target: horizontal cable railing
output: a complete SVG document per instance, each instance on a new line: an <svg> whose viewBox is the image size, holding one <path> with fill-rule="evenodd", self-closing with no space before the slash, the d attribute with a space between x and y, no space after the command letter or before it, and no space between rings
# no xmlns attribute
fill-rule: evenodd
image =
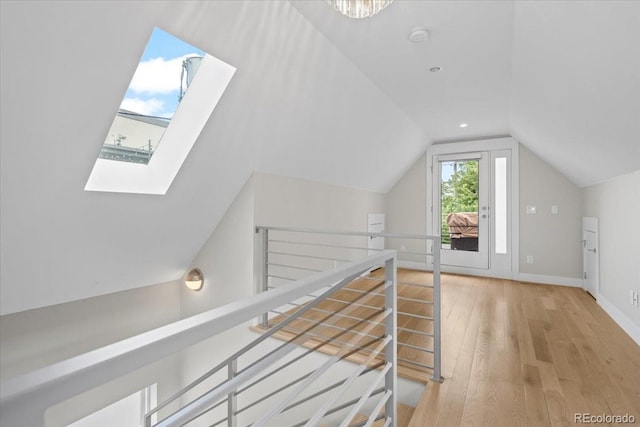
<svg viewBox="0 0 640 427"><path fill-rule="evenodd" d="M342 421L352 413L367 413L376 410L372 417L382 416L392 426L396 419L396 337L394 333L396 326L396 259L393 251L386 251L343 265L340 269L321 272L268 292L258 294L47 367L2 384L0 425L44 426L44 410L69 398L73 397L235 327L240 327L268 310L276 310L291 303L298 304L297 314L291 313L273 332L292 326L298 330L285 342L270 339L271 333L261 335L148 412L144 418L144 426L176 426L315 425L326 422L329 417ZM297 319L310 313L327 298L331 297L370 270L383 267L386 274L374 287L377 295L359 294L358 303L369 305L372 298L384 298L384 305L353 322L351 327L325 334L317 346L330 345L335 340L341 340L341 350L331 357L325 356L320 364L315 348L302 347L325 323L332 323L337 316L353 316L358 307L345 306L333 313L315 313L315 322L296 325ZM347 365L340 362L363 349L369 349L369 355L362 365ZM380 411L381 394L384 398L384 410Z"/></svg>
<svg viewBox="0 0 640 427"><path fill-rule="evenodd" d="M212 426L226 424L230 426L245 425L261 426L274 425L298 425L292 421L297 416L288 414L303 405L314 408L313 415L302 422L302 425L316 425L332 414L340 414L343 420L347 410L364 412L373 395L343 407L343 396L355 384L364 382L380 384L380 378L384 379L383 391L395 397L385 407L385 417L393 425L396 408L391 406L395 400L396 375L395 336L386 332L394 330L396 320L395 295L395 259L392 251L376 255L358 263L362 268L336 282L329 282L281 305L295 307L279 324L201 376L182 390L145 415L145 426L203 425ZM370 270L380 266L390 271L375 287L377 299L381 294L386 302L363 318L352 316L358 306L344 306L332 312L317 311L318 306ZM319 389L313 386L339 362L366 348L370 352L367 359L347 376ZM153 418L162 409L178 401L220 371L228 372L226 379L212 386L208 385L203 393L189 397L180 409L154 423ZM341 342L341 350L314 369L309 357L315 354L318 347L335 344ZM278 332L288 328L291 337L271 351L263 350L261 345ZM318 334L317 330L337 319L351 318L355 321L348 327L336 330L331 334ZM364 306L374 296L362 293L357 300ZM304 351L300 345L318 338L319 342ZM279 377L274 386L270 386L261 392L257 390L267 382ZM312 321L305 319L301 322L303 316L316 312ZM261 355L255 360L246 356L256 351ZM304 279L285 287L290 288L304 284ZM287 423L278 418L284 415L289 417ZM244 395L249 395L245 402L239 402ZM371 333L381 328L381 334ZM316 273L313 277L321 276L325 273Z"/></svg>
<svg viewBox="0 0 640 427"><path fill-rule="evenodd" d="M400 260L404 258L410 266L418 264L428 273L403 275L398 281L398 323L397 328L399 365L420 373L422 379L429 375L432 380L441 381L440 318L440 236L363 232L346 232L296 228L257 226L256 231L261 254L261 267L259 289L264 292L274 289L320 271L335 269L365 254L378 253L387 249L396 249ZM381 301L374 299L367 305L353 302L355 295L364 294L382 296L365 283L375 284L381 280L381 271L371 271L343 289L338 295L328 298L313 311L327 314L343 304L357 304L360 314L378 308ZM289 317L289 311L295 311L296 304L291 305L264 313L259 319L259 324L263 330L270 330ZM325 325L325 330L340 330L340 324ZM278 330L295 332L295 328L289 327ZM363 349L360 356L367 355L367 349Z"/></svg>

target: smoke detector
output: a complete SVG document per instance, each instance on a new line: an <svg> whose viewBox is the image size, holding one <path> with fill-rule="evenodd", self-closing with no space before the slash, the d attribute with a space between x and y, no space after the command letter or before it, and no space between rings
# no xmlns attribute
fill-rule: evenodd
<svg viewBox="0 0 640 427"><path fill-rule="evenodd" d="M410 32L408 37L411 42L416 43L420 43L425 41L428 40L430 35L426 28L415 28Z"/></svg>

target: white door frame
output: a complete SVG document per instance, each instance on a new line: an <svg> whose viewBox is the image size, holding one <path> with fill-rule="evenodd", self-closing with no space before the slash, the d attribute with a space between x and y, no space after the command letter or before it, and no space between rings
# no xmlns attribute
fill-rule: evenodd
<svg viewBox="0 0 640 427"><path fill-rule="evenodd" d="M599 226L597 217L583 217L582 222L583 246L583 289L588 292L597 300L599 293ZM591 232L595 234L595 243L592 248L588 245L588 241L586 233ZM594 260L594 273L588 278L588 264L590 258ZM592 279L595 286L592 293L588 286L588 280Z"/></svg>
<svg viewBox="0 0 640 427"><path fill-rule="evenodd" d="M432 168L434 155L453 154L469 152L489 151L493 162L495 152L509 153L509 167L508 171L510 178L508 193L510 200L508 204L509 235L508 242L508 255L495 255L493 235L490 241L489 270L463 267L443 267L443 271L455 273L512 279L519 277L519 144L515 139L509 136L476 140L433 144L428 147L426 155L427 202L427 215L426 222L428 235L439 235L441 230L433 228L433 188L434 172ZM494 196L492 187L490 200L493 207Z"/></svg>

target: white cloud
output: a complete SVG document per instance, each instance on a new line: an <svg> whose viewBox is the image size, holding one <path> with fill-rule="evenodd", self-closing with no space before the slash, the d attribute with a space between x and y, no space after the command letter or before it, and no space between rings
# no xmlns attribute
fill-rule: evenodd
<svg viewBox="0 0 640 427"><path fill-rule="evenodd" d="M164 101L160 100L156 98L145 99L135 98L125 98L122 102L120 108L144 115L156 116L160 116L164 114Z"/></svg>
<svg viewBox="0 0 640 427"><path fill-rule="evenodd" d="M177 58L167 59L160 57L141 62L138 66L130 84L129 88L137 93L160 94L165 94L179 90L182 62L186 58L197 54L189 54Z"/></svg>

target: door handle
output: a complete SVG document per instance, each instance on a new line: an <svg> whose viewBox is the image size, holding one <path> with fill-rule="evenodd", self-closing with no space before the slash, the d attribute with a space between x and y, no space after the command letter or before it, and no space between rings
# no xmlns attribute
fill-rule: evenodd
<svg viewBox="0 0 640 427"><path fill-rule="evenodd" d="M596 249L595 248L593 249L587 249L587 251L592 252L595 254L596 253Z"/></svg>

